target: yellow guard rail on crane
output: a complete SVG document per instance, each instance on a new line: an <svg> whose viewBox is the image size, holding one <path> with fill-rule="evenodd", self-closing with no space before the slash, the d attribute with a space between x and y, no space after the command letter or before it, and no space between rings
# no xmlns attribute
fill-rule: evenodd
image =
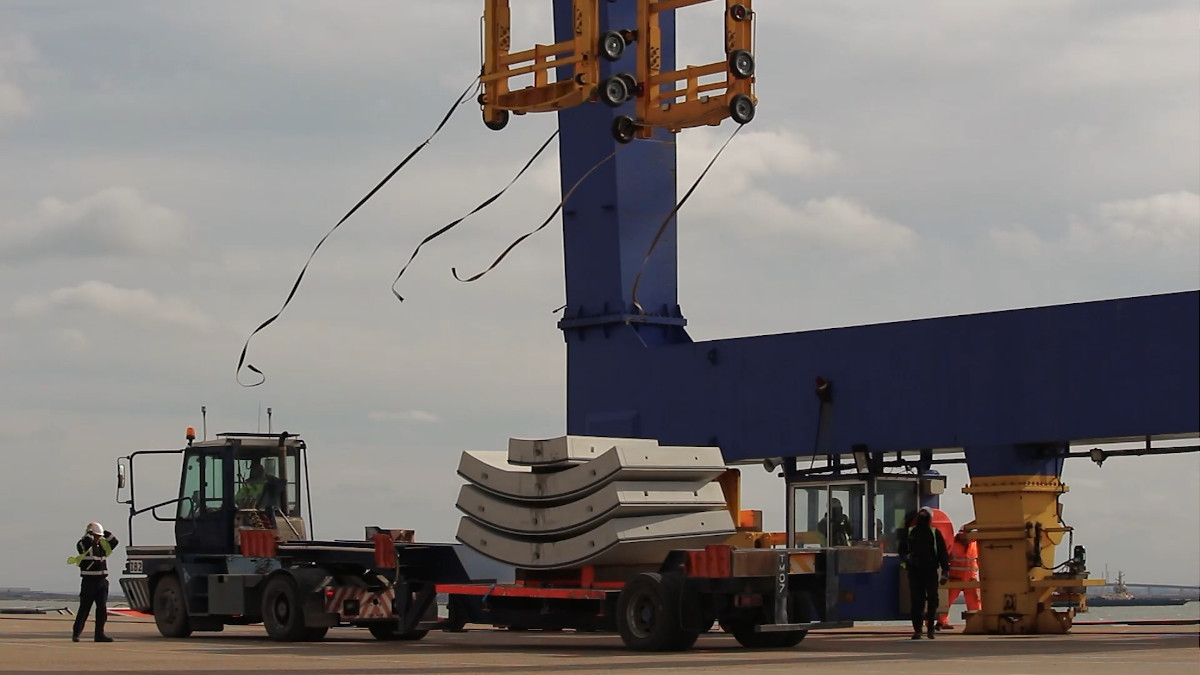
<svg viewBox="0 0 1200 675"><path fill-rule="evenodd" d="M662 41L658 18L665 12L705 3L713 0L629 0L637 3L637 25L630 29L601 31L599 0L573 0L572 39L512 52L510 0L485 0L481 106L485 125L494 130L504 129L511 114L555 111L597 101L616 108L635 98L635 116L621 115L615 119L611 133L623 144L638 138L651 138L654 128L664 128L673 133L689 127L720 124L727 116L744 125L753 119L757 100L754 95L753 14L750 0L725 0L725 61L662 72ZM601 80L601 60L620 61L630 43L636 43L636 73L620 72ZM550 82L550 70L572 66L572 78ZM533 84L518 89L513 87L512 78L533 75ZM701 83L701 79L723 74L721 79Z"/></svg>

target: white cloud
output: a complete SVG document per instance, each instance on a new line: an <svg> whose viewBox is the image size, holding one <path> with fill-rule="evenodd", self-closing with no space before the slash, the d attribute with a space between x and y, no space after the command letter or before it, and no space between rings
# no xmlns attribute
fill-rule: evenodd
<svg viewBox="0 0 1200 675"><path fill-rule="evenodd" d="M67 351L73 353L81 353L87 351L90 347L90 341L87 336L83 331L71 328L59 331L58 336L59 344Z"/></svg>
<svg viewBox="0 0 1200 675"><path fill-rule="evenodd" d="M71 203L57 198L43 198L30 218L0 225L0 259L26 262L49 257L144 256L174 252L182 247L187 229L185 218L171 209L148 201L134 188L113 186Z"/></svg>
<svg viewBox="0 0 1200 675"><path fill-rule="evenodd" d="M907 227L877 215L865 206L853 200L837 195L821 199L810 199L800 208L796 210L792 224L781 224L781 228L790 229L807 237L849 249L871 250L881 254L898 253L913 249L917 240L915 232Z"/></svg>
<svg viewBox="0 0 1200 675"><path fill-rule="evenodd" d="M817 147L805 136L786 129L778 130L752 130L748 128L739 132L721 156L710 175L720 174L727 184L731 182L738 187L747 187L756 178L767 176L812 176L826 174L840 167L841 161L837 153L829 149ZM690 130L680 135L678 164L682 168L681 177L686 174L697 175L712 157L728 135L728 129L719 132L707 130Z"/></svg>
<svg viewBox="0 0 1200 675"><path fill-rule="evenodd" d="M1042 85L1060 92L1065 88L1125 88L1138 85L1171 86L1180 79L1195 76L1196 62L1179 58L1180 50L1196 51L1197 10L1192 6L1125 14L1099 21L1075 31L1038 71Z"/></svg>
<svg viewBox="0 0 1200 675"><path fill-rule="evenodd" d="M23 90L14 80L11 72L15 70L14 66L27 66L38 61L37 53L28 37L21 35L0 35L0 129L17 120L30 117L34 109L30 100Z"/></svg>
<svg viewBox="0 0 1200 675"><path fill-rule="evenodd" d="M1044 255L1098 253L1144 256L1149 253L1160 255L1183 255L1195 260L1200 250L1200 194L1184 191L1139 198L1104 202L1094 207L1088 215L1071 217L1062 237L1047 239L1025 226L988 231L987 241L998 253L1019 258L1034 258Z"/></svg>
<svg viewBox="0 0 1200 675"><path fill-rule="evenodd" d="M29 117L34 109L21 89L14 84L0 79L0 127L18 119ZM4 77L1 72L0 77Z"/></svg>
<svg viewBox="0 0 1200 675"><path fill-rule="evenodd" d="M373 421L404 421L422 423L437 423L441 421L441 417L433 413L422 410L407 410L403 411L373 411L368 414L368 418Z"/></svg>
<svg viewBox="0 0 1200 675"><path fill-rule="evenodd" d="M988 231L987 238L991 248L1003 255L1021 258L1032 258L1041 255L1045 246L1040 237L1034 232L1025 226L1017 226L1009 229L993 229Z"/></svg>
<svg viewBox="0 0 1200 675"><path fill-rule="evenodd" d="M61 288L44 295L32 295L21 298L13 305L13 312L17 317L27 318L76 312L90 312L117 318L203 330L211 329L214 321L186 301L160 298L148 290L120 288L106 282L90 280L73 287Z"/></svg>
<svg viewBox="0 0 1200 675"><path fill-rule="evenodd" d="M869 253L879 258L890 258L915 248L917 236L911 229L877 214L864 204L842 194L810 199L797 203L792 200L796 183L833 173L844 167L837 152L816 146L804 136L787 130L742 131L729 145L697 191L694 202L684 206L689 229L693 221L702 221L709 228L728 228L730 223L738 223L739 232L771 236L774 240L772 246L780 245L779 237L799 238L803 243ZM725 136L709 131L695 131L680 143L679 158L682 191L710 160Z"/></svg>
<svg viewBox="0 0 1200 675"><path fill-rule="evenodd" d="M1179 250L1189 251L1195 256L1200 249L1200 194L1186 191L1180 191L1142 198L1108 202L1099 205L1088 218L1074 218L1069 229L1069 242L1072 247L1082 249L1093 249L1100 247L1130 248L1140 250L1156 249L1164 251Z"/></svg>

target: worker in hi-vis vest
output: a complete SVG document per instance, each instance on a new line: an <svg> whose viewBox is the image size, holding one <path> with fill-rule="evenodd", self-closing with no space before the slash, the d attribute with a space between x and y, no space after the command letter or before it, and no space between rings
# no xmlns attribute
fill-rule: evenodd
<svg viewBox="0 0 1200 675"><path fill-rule="evenodd" d="M979 581L978 552L977 542L970 540L964 529L960 528L956 534L950 546L949 555L950 559L949 578L954 581ZM968 610L977 611L981 609L980 588L961 589L952 587L949 591L948 604L946 611L939 614L939 627L944 628L954 628L949 622L949 606L953 605L959 594L962 593Z"/></svg>
<svg viewBox="0 0 1200 675"><path fill-rule="evenodd" d="M937 571L941 568L940 583L948 582L949 560L945 539L932 523L932 512L924 506L918 512L915 525L909 528L899 547L902 567L906 568L910 593L911 617L914 632L911 639L920 640L922 621L924 621L928 639L934 639L938 605L939 576Z"/></svg>
<svg viewBox="0 0 1200 675"><path fill-rule="evenodd" d="M259 509L259 503L262 497L267 480L265 470L261 464L256 462L251 466L249 477L239 489L235 497L235 502L240 509Z"/></svg>
<svg viewBox="0 0 1200 675"><path fill-rule="evenodd" d="M113 642L112 638L106 635L104 629L107 617L107 601L109 590L109 582L107 576L107 558L119 543L116 537L97 522L90 522L85 530L85 534L76 544L78 554L68 559L68 564L79 566L81 578L80 604L73 626L72 641L78 642L86 623L88 614L95 605L95 626L94 641L99 642Z"/></svg>

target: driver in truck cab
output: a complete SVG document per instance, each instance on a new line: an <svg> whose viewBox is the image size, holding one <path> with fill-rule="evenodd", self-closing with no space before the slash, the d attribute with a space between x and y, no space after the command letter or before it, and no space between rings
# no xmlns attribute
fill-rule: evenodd
<svg viewBox="0 0 1200 675"><path fill-rule="evenodd" d="M257 509L267 483L265 469L261 464L255 461L250 470L249 477L239 489L235 497L236 503L239 509Z"/></svg>

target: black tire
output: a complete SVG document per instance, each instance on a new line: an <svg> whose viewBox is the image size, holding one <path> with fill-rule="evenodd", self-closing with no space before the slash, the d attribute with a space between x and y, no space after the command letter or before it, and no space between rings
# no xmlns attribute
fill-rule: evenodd
<svg viewBox="0 0 1200 675"><path fill-rule="evenodd" d="M617 627L623 642L629 649L640 651L681 651L690 648L698 638L699 632L684 631L681 624L680 609L683 586L683 579L677 574L642 573L631 580L620 593L617 606Z"/></svg>
<svg viewBox="0 0 1200 675"><path fill-rule="evenodd" d="M730 72L738 79L746 79L752 77L755 72L755 61L751 53L745 50L734 50L729 57L728 64Z"/></svg>
<svg viewBox="0 0 1200 675"><path fill-rule="evenodd" d="M374 638L381 641L414 641L423 639L428 634L429 630L416 630L406 633L399 632L397 624L392 622L374 623L368 625L368 629Z"/></svg>
<svg viewBox="0 0 1200 675"><path fill-rule="evenodd" d="M599 94L600 100L608 106L613 108L618 107L626 102L629 98L631 93L625 79L618 75L604 80L600 87Z"/></svg>
<svg viewBox="0 0 1200 675"><path fill-rule="evenodd" d="M635 137L637 127L635 122L630 116L622 115L615 118L612 125L612 132L614 137L619 143L626 144L632 142Z"/></svg>
<svg viewBox="0 0 1200 675"><path fill-rule="evenodd" d="M637 94L638 84L635 76L630 73L621 73L616 76L619 77L624 81L629 92L629 98L634 98Z"/></svg>
<svg viewBox="0 0 1200 675"><path fill-rule="evenodd" d="M754 631L753 626L732 626L731 631L734 637L743 647L761 649L776 649L793 647L799 644L806 635L807 631L769 632L765 633Z"/></svg>
<svg viewBox="0 0 1200 675"><path fill-rule="evenodd" d="M743 94L739 94L732 99L729 105L730 115L733 120L739 124L743 125L748 123L754 119L755 115L755 105L753 101L750 97Z"/></svg>
<svg viewBox="0 0 1200 675"><path fill-rule="evenodd" d="M156 625L161 635L170 638L188 638L192 633L181 584L177 576L172 572L159 579L154 588L152 604L152 610Z"/></svg>
<svg viewBox="0 0 1200 675"><path fill-rule="evenodd" d="M276 576L268 581L263 593L262 608L263 624L271 640L286 642L296 642L304 640L308 629L305 627L301 597L295 581L290 576Z"/></svg>
<svg viewBox="0 0 1200 675"><path fill-rule="evenodd" d="M510 118L510 114L508 110L499 110L500 115L498 120L490 120L485 117L484 122L486 127L494 131L500 131L506 127Z"/></svg>
<svg viewBox="0 0 1200 675"><path fill-rule="evenodd" d="M600 53L606 60L615 62L621 59L625 52L627 45L625 39L619 32L610 30L602 34L600 41Z"/></svg>
<svg viewBox="0 0 1200 675"><path fill-rule="evenodd" d="M326 626L320 627L311 627L305 629L303 640L309 642L318 642L324 639L329 630L330 627Z"/></svg>
<svg viewBox="0 0 1200 675"><path fill-rule="evenodd" d="M782 632L755 632L753 624L736 621L727 622L721 621L721 628L732 635L743 647L761 649L778 649L795 647L807 636L807 630L801 630ZM793 591L789 601L789 613L790 621L796 623L807 623L810 619L810 596L807 590Z"/></svg>

